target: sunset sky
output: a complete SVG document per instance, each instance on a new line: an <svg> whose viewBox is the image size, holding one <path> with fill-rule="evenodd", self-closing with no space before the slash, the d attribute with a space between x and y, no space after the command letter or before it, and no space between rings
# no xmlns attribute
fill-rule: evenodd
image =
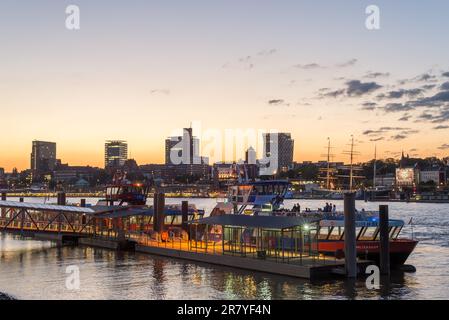
<svg viewBox="0 0 449 320"><path fill-rule="evenodd" d="M449 2L444 0L418 1L336 0L322 1L233 1L155 1L49 0L31 1L1 0L0 7L0 103L2 131L0 142L0 167L25 169L29 167L32 139L58 142L58 158L69 164L103 166L104 141L110 139L127 139L131 155L139 164L164 162L164 139L178 129L199 121L203 131L233 129L276 130L290 132L295 140L295 161L323 159L327 137L331 137L336 160L345 161L348 157L343 154L352 133L357 141L358 160L372 159L376 143L379 157L398 157L402 150L412 156L449 156L449 43L446 38L449 27ZM81 30L72 31L65 28L66 8L70 4L78 5L81 12ZM367 30L365 9L370 3L380 7L380 30Z"/></svg>

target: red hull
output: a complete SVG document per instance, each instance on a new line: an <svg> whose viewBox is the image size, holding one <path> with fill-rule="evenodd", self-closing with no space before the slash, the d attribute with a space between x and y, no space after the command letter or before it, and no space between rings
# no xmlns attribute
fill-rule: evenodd
<svg viewBox="0 0 449 320"><path fill-rule="evenodd" d="M399 239L390 241L390 263L393 265L402 265L413 251L419 241L411 240ZM379 261L380 244L379 241L357 241L357 256L360 258L370 260ZM337 251L344 251L344 241L334 240L320 240L318 244L319 248L319 252L328 255L335 255Z"/></svg>

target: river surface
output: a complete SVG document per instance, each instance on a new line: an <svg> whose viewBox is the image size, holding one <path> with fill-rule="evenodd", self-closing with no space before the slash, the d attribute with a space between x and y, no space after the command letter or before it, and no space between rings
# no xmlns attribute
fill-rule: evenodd
<svg viewBox="0 0 449 320"><path fill-rule="evenodd" d="M414 237L421 241L406 263L416 266L417 273L394 274L390 283L382 285L380 290L368 290L362 280L355 282L338 280L322 282L313 282L280 276L135 253L121 252L85 247L57 247L50 242L32 240L0 232L0 292L19 299L449 299L449 204L390 203L390 218L402 219L408 223L413 216L413 224L405 227L401 237ZM76 265L80 272L80 286L78 290L70 290L66 289L67 267ZM291 207L299 201L302 208L308 207L315 209L324 204L322 200L285 200L286 207ZM216 203L217 199L186 199L209 213ZM357 203L357 209L376 210L380 203L366 203L361 201ZM26 202L44 202L42 198L25 198ZM333 201L338 210L342 210L343 201ZM181 203L182 199L166 199L167 203ZM88 203L95 203L96 199L87 199ZM68 199L75 203L80 199Z"/></svg>

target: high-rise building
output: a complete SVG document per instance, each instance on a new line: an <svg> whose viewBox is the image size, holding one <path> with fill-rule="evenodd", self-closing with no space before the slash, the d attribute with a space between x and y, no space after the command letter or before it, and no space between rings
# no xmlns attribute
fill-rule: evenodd
<svg viewBox="0 0 449 320"><path fill-rule="evenodd" d="M257 154L254 148L250 146L245 153L245 163L248 164L256 164L257 158Z"/></svg>
<svg viewBox="0 0 449 320"><path fill-rule="evenodd" d="M265 161L269 161L268 166L271 170L271 174L277 174L281 172L286 172L293 166L294 141L291 137L291 133L263 133L264 145L264 150L263 152Z"/></svg>
<svg viewBox="0 0 449 320"><path fill-rule="evenodd" d="M54 170L57 163L56 154L56 143L52 142L38 141L36 140L32 142L31 163L30 168L36 173L43 173L48 172Z"/></svg>
<svg viewBox="0 0 449 320"><path fill-rule="evenodd" d="M170 137L165 140L165 164L201 164L205 163L204 159L199 155L199 149L200 143L199 139L193 136L192 128L183 128L183 136L178 136Z"/></svg>
<svg viewBox="0 0 449 320"><path fill-rule="evenodd" d="M105 142L105 168L112 168L119 167L123 166L128 158L128 146L126 141L118 140L110 140Z"/></svg>

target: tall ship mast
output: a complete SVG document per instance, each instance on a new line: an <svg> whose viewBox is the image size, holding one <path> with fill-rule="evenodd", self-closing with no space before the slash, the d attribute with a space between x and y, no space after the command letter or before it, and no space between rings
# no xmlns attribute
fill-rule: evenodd
<svg viewBox="0 0 449 320"><path fill-rule="evenodd" d="M350 159L350 163L348 168L346 169L349 169L349 175L338 175L338 177L345 178L349 178L349 191L352 192L354 191L354 180L357 179L362 179L365 177L364 176L357 174L353 173L355 172L359 172L363 170L363 168L359 166L355 166L354 163L354 157L361 154L355 150L354 136L352 135L351 134L350 150L342 152L344 153L342 154L349 155Z"/></svg>
<svg viewBox="0 0 449 320"><path fill-rule="evenodd" d="M336 169L335 167L331 167L331 160L334 155L330 153L332 149L331 144L331 140L329 137L327 138L328 142L326 148L327 151L326 154L322 154L321 156L326 158L326 168L320 168L320 172L324 174L319 177L320 180L325 180L325 189L323 190L329 191L333 189L334 189L334 185L333 180L335 180ZM325 173L325 178L324 176Z"/></svg>

